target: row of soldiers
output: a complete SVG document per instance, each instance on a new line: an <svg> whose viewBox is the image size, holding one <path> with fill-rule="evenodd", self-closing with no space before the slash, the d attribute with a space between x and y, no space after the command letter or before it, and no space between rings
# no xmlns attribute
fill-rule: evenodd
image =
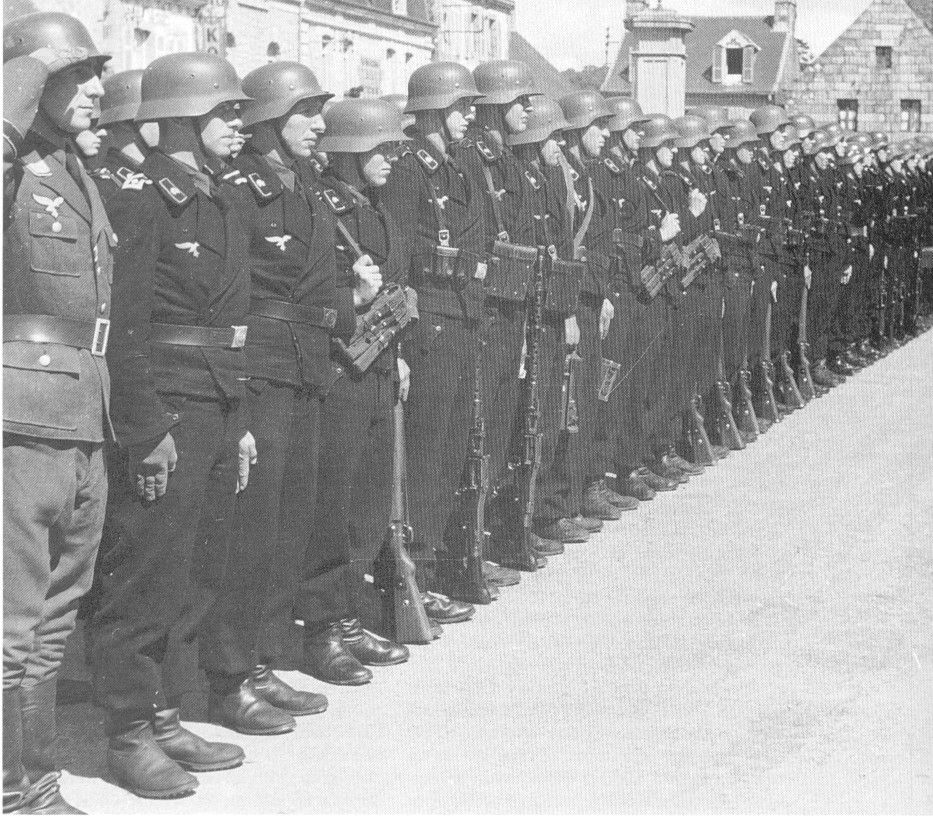
<svg viewBox="0 0 933 833"><path fill-rule="evenodd" d="M54 753L56 676L81 603L96 703L105 710L109 769L115 781L141 797L174 798L194 793L200 773L237 767L246 757L240 746L201 739L179 720L192 649L207 681L209 718L239 733L274 736L327 709L326 696L290 687L274 671L292 667L328 684L361 686L380 668L408 661L407 643L428 643L559 554L662 491L672 491L926 326L931 290L920 251L932 244L933 142L926 138L891 146L883 134L849 134L767 105L741 120L710 106L673 120L588 90L550 99L521 62L431 63L412 73L404 114L390 99L333 101L301 63L279 60L239 77L224 59L204 53L175 54L100 82L106 60L77 19L39 12L9 22L4 28L4 812L77 813L60 795ZM96 120L104 145L83 159L74 139Z"/></svg>

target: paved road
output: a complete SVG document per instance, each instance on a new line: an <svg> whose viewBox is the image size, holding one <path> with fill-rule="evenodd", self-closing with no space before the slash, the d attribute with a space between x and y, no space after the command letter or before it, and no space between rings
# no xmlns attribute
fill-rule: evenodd
<svg viewBox="0 0 933 833"><path fill-rule="evenodd" d="M275 812L928 813L933 811L933 333L862 372L686 486L626 515L587 545L573 547L465 625L451 626L434 646L414 647L408 665L378 671L374 683L356 690L326 687L331 704L326 715L301 719L297 732L274 739L238 738L215 726L196 725L208 738L238 740L247 750L247 763L233 772L202 775L198 795L174 803L139 800L101 779L99 725L88 716L69 744L65 796L89 812Z"/></svg>

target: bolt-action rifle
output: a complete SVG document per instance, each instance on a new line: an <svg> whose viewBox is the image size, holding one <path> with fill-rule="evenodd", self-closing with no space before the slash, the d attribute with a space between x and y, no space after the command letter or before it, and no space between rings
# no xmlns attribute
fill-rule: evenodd
<svg viewBox="0 0 933 833"><path fill-rule="evenodd" d="M798 320L798 373L797 380L798 388L802 396L808 401L816 397L816 390L812 379L811 368L808 353L807 329L808 301L810 288L806 277L803 283Z"/></svg>
<svg viewBox="0 0 933 833"><path fill-rule="evenodd" d="M435 636L421 599L421 593L416 580L416 567L409 554L412 532L408 520L406 490L406 466L403 404L399 401L394 410L393 483L391 521L387 537L375 567L375 584L382 597L383 622L387 632L396 642L408 644L429 644Z"/></svg>

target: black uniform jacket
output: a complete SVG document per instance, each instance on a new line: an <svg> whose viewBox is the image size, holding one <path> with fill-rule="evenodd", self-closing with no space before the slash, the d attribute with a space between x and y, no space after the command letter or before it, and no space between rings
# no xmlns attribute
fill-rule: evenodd
<svg viewBox="0 0 933 833"><path fill-rule="evenodd" d="M325 202L322 187L309 166L300 164L287 168L277 160L268 158L255 149L248 148L236 161L237 177L234 184L243 206L249 232L249 265L251 276L251 305L255 308L264 301L278 301L320 311L329 309L334 333L347 334L352 332L355 320L351 291L337 292L338 267L334 247L336 229L332 214ZM248 376L301 388L320 390L325 386L329 371L330 328L251 313L247 318L249 329L245 352Z"/></svg>
<svg viewBox="0 0 933 833"><path fill-rule="evenodd" d="M381 190L382 200L399 227L408 261L409 284L418 291L420 311L448 317L479 321L483 316L485 293L482 282L476 279L477 265L486 262L487 235L482 193L477 194L452 153L461 154L465 150L449 148L447 155L442 154L432 143L414 132L409 147L393 165L388 182ZM459 249L459 280L449 281L433 273L432 265L439 238L440 224L449 231L449 246Z"/></svg>
<svg viewBox="0 0 933 833"><path fill-rule="evenodd" d="M324 198L332 213L362 252L369 255L375 265L379 266L384 287L390 283L406 285L408 276L405 270L407 262L402 249L403 239L393 220L375 193L369 189L364 193L351 188L335 177L328 175L322 181ZM338 230L335 244L338 292L348 298L352 309L355 278L352 268L358 256L342 232ZM388 371L394 371L396 350L386 348L373 365ZM351 327L350 333L340 332L334 334L347 342L353 331ZM361 307L357 312L364 313L368 307Z"/></svg>
<svg viewBox="0 0 933 833"><path fill-rule="evenodd" d="M113 296L114 313L107 359L112 377L112 411L117 436L123 446L156 443L179 418L162 400L163 393L234 402L242 396L245 367L242 350L217 347L197 347L158 343L152 324L190 325L225 329L244 325L249 301L249 236L231 194L224 195L211 184L211 197L198 188L190 169L156 149L140 168L146 180L140 189L120 189L108 202L107 209L120 240L115 256Z"/></svg>

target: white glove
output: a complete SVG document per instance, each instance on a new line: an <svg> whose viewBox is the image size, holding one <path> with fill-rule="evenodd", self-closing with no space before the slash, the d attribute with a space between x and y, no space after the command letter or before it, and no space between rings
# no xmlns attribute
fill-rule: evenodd
<svg viewBox="0 0 933 833"><path fill-rule="evenodd" d="M373 263L372 258L364 253L354 264L352 268L359 281L358 287L354 288L354 302L357 307L366 305L373 300L383 284L379 267Z"/></svg>
<svg viewBox="0 0 933 833"><path fill-rule="evenodd" d="M400 355L397 359L397 368L399 376L399 395L400 401L405 402L408 396L410 388L410 369L406 361Z"/></svg>
<svg viewBox="0 0 933 833"><path fill-rule="evenodd" d="M661 223L660 230L660 234L662 242L668 242L678 235L681 231L681 227L679 221L679 215L672 213L665 215Z"/></svg>
<svg viewBox="0 0 933 833"><path fill-rule="evenodd" d="M778 303L778 299L777 295L778 291L778 281L772 281L771 286L771 294L774 305Z"/></svg>
<svg viewBox="0 0 933 833"><path fill-rule="evenodd" d="M615 311L613 304L607 299L603 299L600 315L599 329L600 339L605 339L608 333Z"/></svg>
<svg viewBox="0 0 933 833"><path fill-rule="evenodd" d="M874 259L875 255L875 247L871 244L869 244L869 253L870 259Z"/></svg>
<svg viewBox="0 0 933 833"><path fill-rule="evenodd" d="M708 201L706 196L697 189L693 189L690 193L690 208L691 214L695 217L699 217L705 210Z"/></svg>
<svg viewBox="0 0 933 833"><path fill-rule="evenodd" d="M845 269L842 274L840 283L843 285L847 285L850 282L853 270L852 265L848 265Z"/></svg>
<svg viewBox="0 0 933 833"><path fill-rule="evenodd" d="M565 319L565 342L567 346L574 347L578 346L581 336L578 322L576 316L571 316Z"/></svg>
<svg viewBox="0 0 933 833"><path fill-rule="evenodd" d="M812 271L809 265L805 265L803 270L805 285L807 289L810 289L812 284Z"/></svg>
<svg viewBox="0 0 933 833"><path fill-rule="evenodd" d="M235 493L237 494L246 489L248 484L250 467L256 464L258 457L255 440L251 432L247 431L239 442L238 467L238 479Z"/></svg>

